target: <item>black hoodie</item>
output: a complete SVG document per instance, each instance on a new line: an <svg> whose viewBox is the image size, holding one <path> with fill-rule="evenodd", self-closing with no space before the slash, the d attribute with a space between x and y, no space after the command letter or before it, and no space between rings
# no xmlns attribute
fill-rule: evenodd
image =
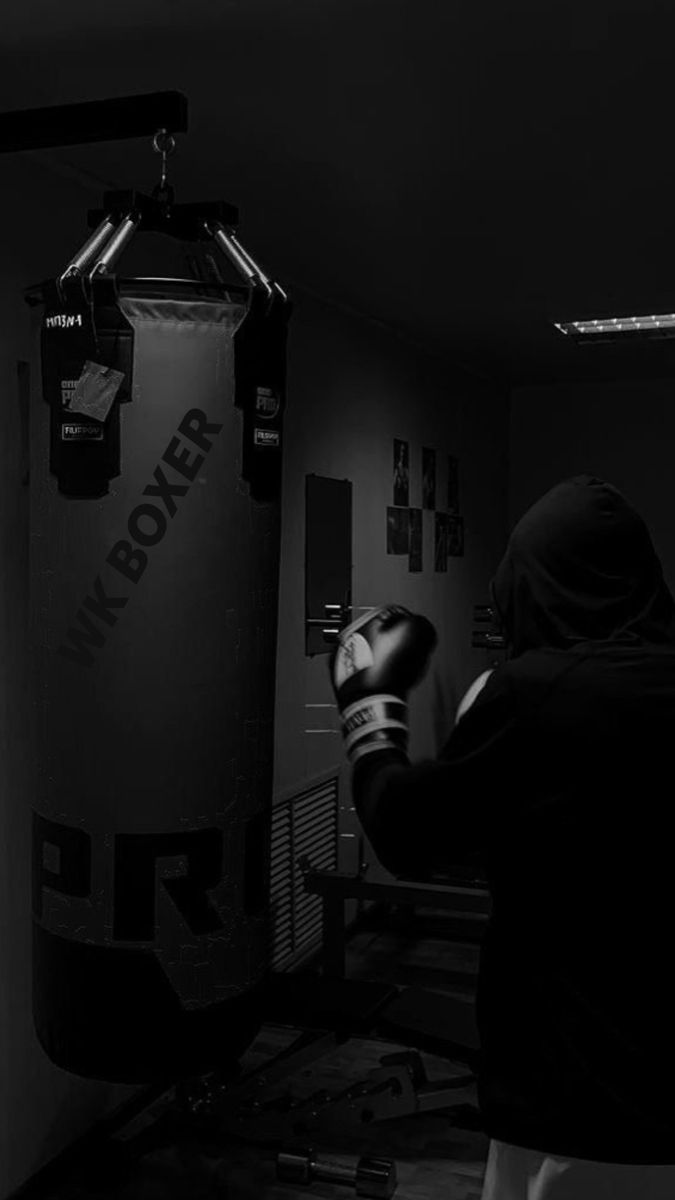
<svg viewBox="0 0 675 1200"><path fill-rule="evenodd" d="M610 641L623 644L667 644L675 640L675 605L663 580L661 567L644 522L617 490L602 481L586 474L557 485L528 510L513 531L492 585L493 596L514 655L542 647L568 649L582 641Z"/></svg>
<svg viewBox="0 0 675 1200"><path fill-rule="evenodd" d="M486 1133L503 1141L544 1152L610 1162L675 1164L675 875L671 834L672 778L675 750L675 608L644 522L617 491L599 479L584 475L560 484L533 506L514 529L491 588L509 647L509 660L496 670L452 734L437 761L411 765L399 751L384 751L364 756L353 773L354 799L363 825L381 861L398 876L427 879L470 851L483 852L492 899L492 915L481 950L477 1011L482 1050L479 1095Z"/></svg>

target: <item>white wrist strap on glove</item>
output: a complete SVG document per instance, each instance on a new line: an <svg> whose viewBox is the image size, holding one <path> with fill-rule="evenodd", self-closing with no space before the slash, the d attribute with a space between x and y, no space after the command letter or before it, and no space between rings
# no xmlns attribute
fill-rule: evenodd
<svg viewBox="0 0 675 1200"><path fill-rule="evenodd" d="M345 740L345 749L349 760L353 763L364 754L379 749L397 749L406 751L408 729L407 718L407 704L398 697L380 694L364 697L352 703L342 712L343 732Z"/></svg>

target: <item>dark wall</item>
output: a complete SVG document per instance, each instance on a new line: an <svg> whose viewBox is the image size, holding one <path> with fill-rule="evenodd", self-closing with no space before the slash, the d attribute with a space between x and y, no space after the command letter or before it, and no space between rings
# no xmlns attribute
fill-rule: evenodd
<svg viewBox="0 0 675 1200"><path fill-rule="evenodd" d="M3 890L0 931L0 1196L5 1196L131 1090L83 1081L52 1066L36 1040L31 1017L30 840L30 811L34 780L34 755L31 740L31 696L28 626L28 556L29 534L28 488L22 483L23 463L17 363L32 360L29 312L23 300L24 288L62 269L84 237L86 209L93 199L85 190L19 159L0 159L0 248L3 266L0 293L0 668L0 875Z"/></svg>
<svg viewBox="0 0 675 1200"><path fill-rule="evenodd" d="M366 323L305 297L299 297L291 329L284 471L276 732L276 788L286 790L343 760L340 737L305 734L309 717L305 705L332 702L325 655L307 659L304 652L304 490L306 473L351 479L353 486L353 603L356 607L396 602L426 614L438 628L439 643L429 675L411 698L411 752L415 756L434 754L449 732L457 702L473 677L485 668L485 654L470 649L473 605L487 601L489 578L502 551L507 522L506 462L508 411L507 397L447 364L430 360L373 323ZM410 505L420 507L422 502L421 455L423 445L437 450L437 507L446 507L447 455L458 457L460 506L465 520L465 555L449 559L446 573L434 572L432 512L423 512L424 559L422 573L410 573L407 558L386 553L386 507L392 505L393 438L408 440L410 451Z"/></svg>
<svg viewBox="0 0 675 1200"><path fill-rule="evenodd" d="M564 477L589 471L606 479L624 493L647 520L670 587L675 589L675 473L673 469L673 446L675 442L675 381L659 380L517 388L512 394L510 431L509 516L512 525L536 498Z"/></svg>

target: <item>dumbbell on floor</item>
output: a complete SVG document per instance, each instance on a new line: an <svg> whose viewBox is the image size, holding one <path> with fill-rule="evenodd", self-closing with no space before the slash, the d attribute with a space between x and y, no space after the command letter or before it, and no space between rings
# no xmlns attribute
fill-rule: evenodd
<svg viewBox="0 0 675 1200"><path fill-rule="evenodd" d="M355 1166L328 1162L317 1159L313 1149L303 1147L284 1150L278 1153L276 1162L277 1178L281 1181L296 1184L309 1184L317 1180L343 1184L355 1188L356 1196L373 1198L373 1200L389 1200L397 1188L396 1164L390 1160L372 1157L361 1157Z"/></svg>

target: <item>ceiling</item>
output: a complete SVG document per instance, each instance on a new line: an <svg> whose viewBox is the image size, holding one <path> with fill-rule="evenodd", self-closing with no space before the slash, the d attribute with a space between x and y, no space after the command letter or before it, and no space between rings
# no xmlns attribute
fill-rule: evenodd
<svg viewBox="0 0 675 1200"><path fill-rule="evenodd" d="M542 380L675 375L675 342L578 347L551 328L552 318L675 310L673 149L675 10L672 0L481 0L116 0L28 0L5 7L0 48L0 109L7 110L169 89L187 94L191 125L170 165L179 200L223 198L241 207L241 239L278 277L387 324L399 334L491 378L514 384ZM58 166L68 164L106 184L147 188L155 182L157 163L146 140L66 149L43 156Z"/></svg>

